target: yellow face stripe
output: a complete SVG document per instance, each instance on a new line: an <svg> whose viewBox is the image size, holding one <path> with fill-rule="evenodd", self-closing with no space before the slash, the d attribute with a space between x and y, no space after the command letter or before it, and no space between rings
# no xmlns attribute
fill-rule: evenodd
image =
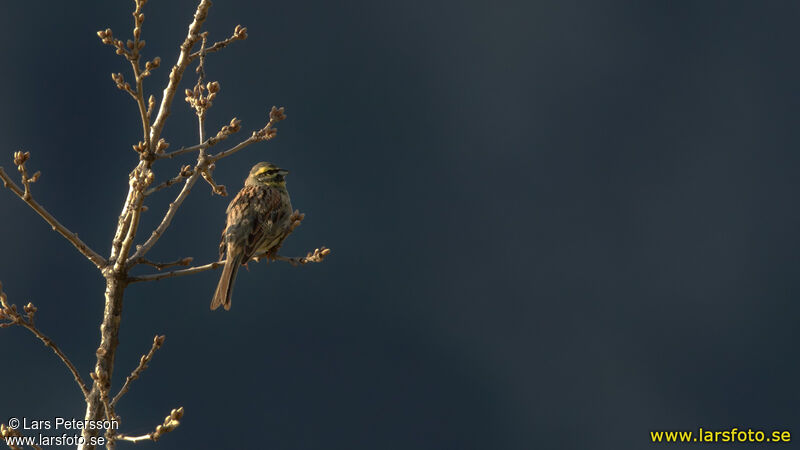
<svg viewBox="0 0 800 450"><path fill-rule="evenodd" d="M275 167L271 166L267 166L260 168L255 174L255 175L259 175L271 170L275 169Z"/></svg>

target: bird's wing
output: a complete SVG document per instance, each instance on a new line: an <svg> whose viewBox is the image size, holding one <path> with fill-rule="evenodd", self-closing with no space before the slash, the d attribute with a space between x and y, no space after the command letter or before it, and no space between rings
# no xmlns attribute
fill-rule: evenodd
<svg viewBox="0 0 800 450"><path fill-rule="evenodd" d="M221 258L226 249L226 244L242 245L243 249L242 263L249 261L258 249L268 240L275 239L280 232L274 225L281 222L285 214L280 193L276 189L257 186L246 186L237 195L228 207L227 229L223 232L220 248Z"/></svg>

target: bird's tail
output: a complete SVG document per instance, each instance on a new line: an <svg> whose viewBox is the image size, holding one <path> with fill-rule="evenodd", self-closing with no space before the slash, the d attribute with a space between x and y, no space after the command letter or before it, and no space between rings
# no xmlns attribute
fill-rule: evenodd
<svg viewBox="0 0 800 450"><path fill-rule="evenodd" d="M232 291L237 272L241 262L241 255L233 256L229 254L227 258L217 287L213 298L210 307L211 310L216 310L219 306L223 306L225 310L229 310L231 306L231 299Z"/></svg>

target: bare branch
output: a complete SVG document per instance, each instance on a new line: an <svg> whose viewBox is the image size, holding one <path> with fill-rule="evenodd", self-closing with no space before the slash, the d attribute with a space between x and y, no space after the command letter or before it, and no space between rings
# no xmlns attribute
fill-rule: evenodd
<svg viewBox="0 0 800 450"><path fill-rule="evenodd" d="M135 90L125 81L121 73L111 75L118 89L128 92L137 103L140 114L143 136L143 149L147 151L147 154L152 155L153 151L151 144L150 127L150 119L152 107L148 109L144 100L143 83L144 78L150 75L152 70L160 65L160 58L156 57L153 61L146 61L144 72L140 65L140 52L147 42L140 39L145 16L141 11L146 1L137 0L135 3L136 7L133 13L134 23L134 39L125 43L113 37L112 29L101 30L96 33L104 44L110 45L116 48L116 53L125 57L131 64L135 80Z"/></svg>
<svg viewBox="0 0 800 450"><path fill-rule="evenodd" d="M252 136L251 137L243 141L231 148L221 152L215 155L210 156L208 159L215 162L218 160L231 155L239 151L253 143L259 141Z"/></svg>
<svg viewBox="0 0 800 450"><path fill-rule="evenodd" d="M98 31L97 35L101 40L105 44L112 46L116 49L116 54L121 55L129 59L131 56L131 51L125 43L118 39L114 38L111 28L106 28L108 29Z"/></svg>
<svg viewBox="0 0 800 450"><path fill-rule="evenodd" d="M164 217L156 229L152 233L145 243L138 247L135 253L128 260L127 264L132 264L132 262L143 256L147 253L163 234L170 224L178 209L188 195L199 176L199 171L195 170L194 174L186 180L182 189L174 201L170 205Z"/></svg>
<svg viewBox="0 0 800 450"><path fill-rule="evenodd" d="M113 410L113 408L110 404L109 400L110 380L109 374L98 367L96 367L95 371L90 373L90 375L99 391L100 401L103 407L104 414L107 420L111 421L116 420L116 415Z"/></svg>
<svg viewBox="0 0 800 450"><path fill-rule="evenodd" d="M255 142L270 140L276 136L278 130L273 127L276 123L285 119L284 108L282 107L278 108L273 106L270 112L270 121L261 129L253 132L249 138L241 142L235 146L227 150L221 152L208 158L209 162L212 163L229 156L237 152Z"/></svg>
<svg viewBox="0 0 800 450"><path fill-rule="evenodd" d="M210 270L214 270L224 265L226 260L222 260L203 265L168 272L129 277L126 282L130 283L150 281L156 281L168 278L194 274ZM294 266L322 262L327 255L331 253L331 250L325 247L321 247L303 257L288 257L277 255L269 255L266 253L260 253L254 256L251 261L259 262L263 259L270 259L278 261L288 262Z"/></svg>
<svg viewBox="0 0 800 450"><path fill-rule="evenodd" d="M164 263L158 263L150 261L142 257L137 263L138 264L150 265L158 270L162 270L166 268L178 266L188 266L193 261L193 257L187 257L175 261Z"/></svg>
<svg viewBox="0 0 800 450"><path fill-rule="evenodd" d="M200 143L205 141L204 121L207 111L211 107L220 87L219 83L215 81L206 83L205 62L206 41L208 33L205 32L200 34L202 39L201 47L199 51L200 56L198 66L196 72L198 75L198 80L193 89L186 89L185 94L185 101L195 110L200 122Z"/></svg>
<svg viewBox="0 0 800 450"><path fill-rule="evenodd" d="M180 54L176 63L171 70L168 84L164 91L159 111L150 131L150 140L154 141L160 138L161 133L170 112L170 108L175 94L184 72L190 62L191 50L200 38L199 31L207 16L208 11L211 5L210 0L201 0L194 15L194 19L189 27L187 36L181 46Z"/></svg>
<svg viewBox="0 0 800 450"><path fill-rule="evenodd" d="M188 165L184 165L177 176L171 179L167 180L156 186L145 191L143 195L148 196L162 189L166 188L179 182L184 180L192 175L194 171L193 167Z"/></svg>
<svg viewBox="0 0 800 450"><path fill-rule="evenodd" d="M205 150L213 146L241 129L240 125L241 121L237 118L233 118L228 125L223 126L214 137L208 139L202 143L187 147L182 147L181 149L171 152L156 155L156 159L171 159L184 154L192 152Z"/></svg>
<svg viewBox="0 0 800 450"><path fill-rule="evenodd" d="M111 75L112 79L115 83L116 87L120 90L122 90L130 94L135 101L136 99L136 94L131 87L129 83L125 82L122 73L112 73Z"/></svg>
<svg viewBox="0 0 800 450"><path fill-rule="evenodd" d="M46 209L33 199L29 189L29 183L35 181L36 175L28 180L24 162L17 167L22 167L24 189L16 185L0 166L0 178L2 178L4 186L12 191L42 217L53 229L63 236L96 266L101 269L107 264L106 260L86 244L74 233L69 230L52 216Z"/></svg>
<svg viewBox="0 0 800 450"><path fill-rule="evenodd" d="M182 147L181 149L171 152L162 154L157 156L157 159L171 159L178 156L188 153L200 150L206 149L213 145L212 138L203 143L187 147Z"/></svg>
<svg viewBox="0 0 800 450"><path fill-rule="evenodd" d="M304 265L308 263L317 263L322 262L327 255L331 253L331 250L325 247L315 249L313 252L309 252L306 256L302 257L286 257L278 255L274 256L273 259L281 261L287 262L294 266L300 265Z"/></svg>
<svg viewBox="0 0 800 450"><path fill-rule="evenodd" d="M110 405L112 408L129 389L131 382L137 379L142 372L146 369L156 350L158 350L163 344L165 340L165 336L157 336L154 338L152 346L149 352L141 357L139 364L127 378L124 384L116 396L110 401Z"/></svg>
<svg viewBox="0 0 800 450"><path fill-rule="evenodd" d="M224 265L224 260L210 263L205 265L161 273L146 275L129 277L127 280L128 283L132 283L146 281L155 281L167 278L193 274L215 269Z"/></svg>
<svg viewBox="0 0 800 450"><path fill-rule="evenodd" d="M180 425L180 420L184 413L183 407L171 410L170 415L166 416L162 424L157 426L154 431L145 435L137 436L128 436L123 434L119 434L113 437L116 440L123 440L133 442L138 442L146 440L156 441L164 434L173 431L176 427Z"/></svg>
<svg viewBox="0 0 800 450"><path fill-rule="evenodd" d="M136 89L134 97L137 102L140 115L141 124L147 152L149 154L153 154L152 141L150 133L150 116L147 112L147 108L144 97L143 80L146 75L143 74L139 65L139 56L138 49L134 51L135 58L131 60L131 64L136 80ZM149 70L145 72L149 75Z"/></svg>
<svg viewBox="0 0 800 450"><path fill-rule="evenodd" d="M202 39L199 61L196 71L198 75L198 80L193 90L186 89L186 100L195 111L198 118L199 139L201 143L205 141L205 118L220 88L219 82L214 81L206 84L205 57L207 38L208 32L203 32ZM212 188L212 192L222 196L227 196L227 192L224 185L218 185L213 179L212 173L215 167L215 163L205 164L205 150L201 149L198 158L198 168L203 178ZM225 132L224 128L221 132Z"/></svg>
<svg viewBox="0 0 800 450"><path fill-rule="evenodd" d="M7 297L2 288L2 284L0 283L0 317L0 321L7 321L5 322L0 322L0 328L16 325L22 326L32 332L38 338L58 356L71 372L85 399L89 397L89 390L75 367L67 357L52 340L40 332L34 324L34 317L37 309L31 302L24 306L25 318L17 310L16 305L9 305L7 302Z"/></svg>
<svg viewBox="0 0 800 450"><path fill-rule="evenodd" d="M134 186L129 183L129 190L126 196L126 199L118 219L118 223L112 243L111 254L109 259L113 261L117 258L124 239L127 235L127 231L130 224L131 214L131 204L134 198Z"/></svg>
<svg viewBox="0 0 800 450"><path fill-rule="evenodd" d="M238 40L243 40L248 37L247 32L247 28L240 25L237 25L232 36L222 41L219 41L213 44L212 46L205 49L204 52L199 51L192 53L190 57L190 61L192 61L198 57L200 57L202 53L212 53L222 49L231 43Z"/></svg>
<svg viewBox="0 0 800 450"><path fill-rule="evenodd" d="M205 169L201 171L201 174L204 179L212 188L212 192L216 194L224 197L228 195L225 185L217 184L212 177L212 172L216 165L212 163Z"/></svg>
<svg viewBox="0 0 800 450"><path fill-rule="evenodd" d="M130 206L130 221L116 259L114 262L114 270L119 273L127 263L126 259L134 242L139 223L139 218L143 208L144 194L145 189L151 184L154 177L152 170L146 167L141 166L146 163L142 162L133 172L129 182L133 199L129 202Z"/></svg>

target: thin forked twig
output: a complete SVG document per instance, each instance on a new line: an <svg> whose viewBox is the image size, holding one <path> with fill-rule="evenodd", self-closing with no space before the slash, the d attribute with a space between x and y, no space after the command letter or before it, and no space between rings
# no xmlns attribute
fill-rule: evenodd
<svg viewBox="0 0 800 450"><path fill-rule="evenodd" d="M171 410L170 414L166 416L162 424L157 426L154 432L139 436L130 436L123 434L114 435L114 440L123 440L136 443L137 442L148 440L156 441L164 434L172 431L180 425L180 420L184 413L183 407Z"/></svg>
<svg viewBox="0 0 800 450"><path fill-rule="evenodd" d="M184 276L217 269L225 264L225 260L217 261L203 265L168 272L128 277L127 282L130 283L149 281L156 281L168 278ZM267 255L267 253L261 253L254 256L252 260L257 262L266 257L273 260L287 262L295 266L310 263L322 262L327 255L331 253L330 249L325 247L321 247L303 257L287 257L279 255Z"/></svg>
<svg viewBox="0 0 800 450"><path fill-rule="evenodd" d="M134 241L138 227L144 199L143 192L153 180L153 172L148 168L143 169L143 174L138 172L138 167L130 181L131 187L134 191L133 199L131 203L130 218L130 224L123 240L122 241L117 259L114 263L114 270L118 272L121 271L127 262L125 258L129 253Z"/></svg>
<svg viewBox="0 0 800 450"><path fill-rule="evenodd" d="M148 353L140 358L139 364L127 378L123 386L110 402L110 406L113 407L119 400L129 389L131 383L138 378L141 373L146 369L156 350L158 350L163 344L165 340L165 336L157 336L154 338L152 346Z"/></svg>
<svg viewBox="0 0 800 450"><path fill-rule="evenodd" d="M199 53L200 53L198 66L196 72L198 75L198 80L193 90L186 89L186 100L195 111L198 118L199 139L201 143L206 140L205 125L205 117L221 87L217 81L206 83L205 60L207 39L208 31L201 34L202 41ZM213 179L212 173L215 168L215 163L205 163L206 157L205 150L200 150L197 167L205 181L212 187L212 192L222 196L227 196L225 186L217 184Z"/></svg>
<svg viewBox="0 0 800 450"><path fill-rule="evenodd" d="M171 159L178 156L188 153L196 151L205 149L213 145L212 138L201 144L197 144L192 146L186 147L167 153L157 155L157 159Z"/></svg>
<svg viewBox="0 0 800 450"><path fill-rule="evenodd" d="M187 36L180 48L180 54L176 63L172 68L170 73L169 82L163 93L161 104L157 115L151 126L150 133L150 138L151 142L157 141L159 138L168 116L169 116L172 103L179 84L186 68L191 61L191 51L194 46L200 39L200 29L207 16L211 3L209 0L201 0L195 13L193 22L190 24Z"/></svg>
<svg viewBox="0 0 800 450"><path fill-rule="evenodd" d="M208 157L208 161L212 163L229 156L241 150L247 146L255 142L270 140L276 136L278 130L273 127L276 123L285 119L286 117L283 106L280 108L273 106L270 111L269 115L270 119L266 125L261 129L253 132L250 137L231 148L216 154Z"/></svg>
<svg viewBox="0 0 800 450"><path fill-rule="evenodd" d="M79 238L77 234L73 233L52 216L44 207L34 200L28 189L24 189L15 184L0 166L0 177L3 181L4 186L13 192L36 212L56 231L68 240L78 251L89 259L97 267L102 269L108 262Z"/></svg>
<svg viewBox="0 0 800 450"><path fill-rule="evenodd" d="M165 181L154 187L147 189L144 193L145 196L148 196L160 190L168 187L178 183L184 180L190 176L194 173L194 169L190 166L184 165L181 169L178 175L170 179Z"/></svg>
<svg viewBox="0 0 800 450"><path fill-rule="evenodd" d="M209 53L213 53L222 49L231 43L238 40L243 40L247 38L247 28L240 25L237 25L232 36L222 41L215 42L213 45L200 51L196 51L190 55L190 61Z"/></svg>
<svg viewBox="0 0 800 450"><path fill-rule="evenodd" d="M331 252L329 248L323 247L315 249L313 252L309 252L306 256L302 257L287 257L279 255L276 255L272 258L278 261L282 261L287 262L294 266L300 265L304 265L310 263L317 263L322 262L325 257Z"/></svg>
<svg viewBox="0 0 800 450"><path fill-rule="evenodd" d="M160 271L166 268L178 266L186 266L190 265L193 260L193 257L188 257L180 259L171 262L163 263L159 263L150 261L145 258L141 258L138 262L140 264L148 265L153 267Z"/></svg>
<svg viewBox="0 0 800 450"><path fill-rule="evenodd" d="M9 305L7 302L7 297L2 288L2 283L0 283L0 315L0 320L7 320L7 322L0 323L0 327L7 327L15 324L23 327L29 330L58 356L71 372L85 399L89 397L89 390L75 367L67 357L53 341L38 330L34 323L34 318L37 308L30 302L24 307L25 317L17 311L16 305Z"/></svg>
<svg viewBox="0 0 800 450"><path fill-rule="evenodd" d="M181 155L197 151L201 152L215 145L240 130L240 125L241 121L236 118L233 118L228 125L223 126L217 133L216 135L203 141L202 143L187 147L182 147L181 149L167 153L159 153L156 155L156 159L171 159Z"/></svg>
<svg viewBox="0 0 800 450"><path fill-rule="evenodd" d="M147 281L153 281L180 276L193 274L215 269L224 265L224 260L214 262L200 266L198 266L167 272L145 275L128 277L127 282L131 283Z"/></svg>
<svg viewBox="0 0 800 450"><path fill-rule="evenodd" d="M169 226L178 209L188 195L201 173L195 169L195 172L186 180L182 189L174 201L170 205L165 215L159 225L152 233L145 243L138 247L135 253L128 259L127 264L130 265L146 254L159 239Z"/></svg>

